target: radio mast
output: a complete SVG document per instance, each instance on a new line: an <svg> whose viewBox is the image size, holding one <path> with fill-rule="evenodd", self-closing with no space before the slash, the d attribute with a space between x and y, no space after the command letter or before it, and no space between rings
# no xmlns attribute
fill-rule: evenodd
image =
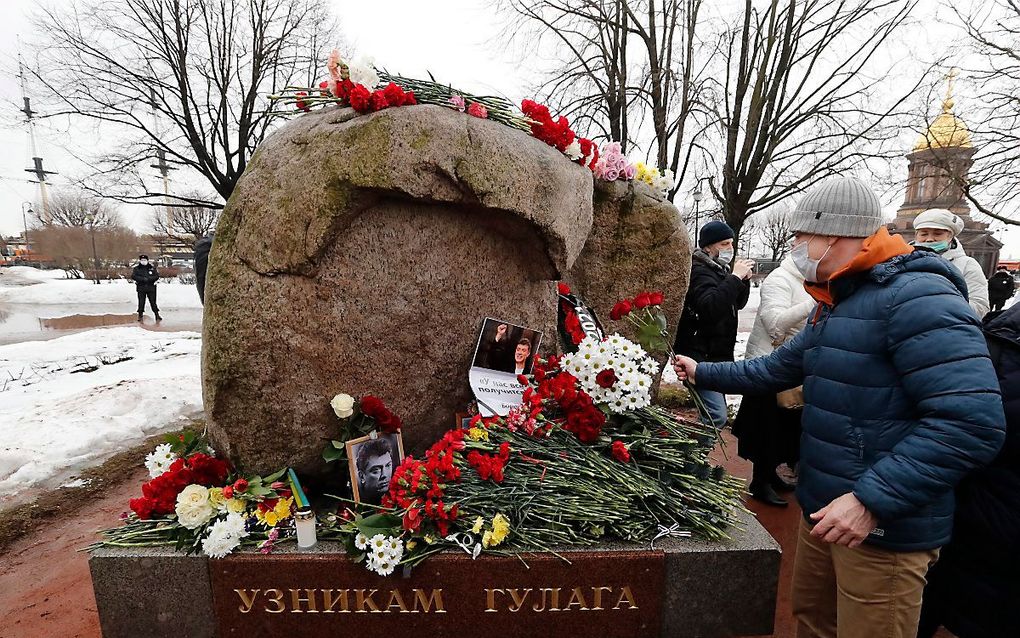
<svg viewBox="0 0 1020 638"><path fill-rule="evenodd" d="M45 224L51 223L52 219L49 209L47 175L58 174L44 169L43 158L39 156L36 143L34 117L35 112L31 108L30 99L27 95L24 69L20 49L20 38L19 40L18 65L23 104L21 111L25 114L32 155L33 166L24 170L34 175L35 179L29 181L38 185L38 193L41 206L41 221Z"/></svg>

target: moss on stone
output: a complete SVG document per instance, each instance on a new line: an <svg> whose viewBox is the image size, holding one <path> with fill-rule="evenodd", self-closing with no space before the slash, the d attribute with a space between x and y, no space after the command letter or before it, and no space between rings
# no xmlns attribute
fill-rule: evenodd
<svg viewBox="0 0 1020 638"><path fill-rule="evenodd" d="M431 132L423 128L410 143L410 145L413 150L420 151L428 145L432 138Z"/></svg>

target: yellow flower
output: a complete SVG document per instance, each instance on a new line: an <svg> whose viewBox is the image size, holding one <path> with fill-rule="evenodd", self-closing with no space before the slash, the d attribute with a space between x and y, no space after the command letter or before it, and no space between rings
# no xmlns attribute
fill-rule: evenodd
<svg viewBox="0 0 1020 638"><path fill-rule="evenodd" d="M225 503L227 511L235 513L243 513L246 508L246 504L244 500L238 499L230 498L232 499L226 499Z"/></svg>
<svg viewBox="0 0 1020 638"><path fill-rule="evenodd" d="M486 530L483 535L482 541L482 545L485 549L489 547L493 544L492 541L492 531Z"/></svg>
<svg viewBox="0 0 1020 638"><path fill-rule="evenodd" d="M279 520L283 520L289 517L291 513L292 498L280 498L274 509L274 512Z"/></svg>
<svg viewBox="0 0 1020 638"><path fill-rule="evenodd" d="M430 534L426 534L423 539L425 543L430 545L435 543L437 539L433 536Z"/></svg>
<svg viewBox="0 0 1020 638"><path fill-rule="evenodd" d="M273 527L290 516L292 500L291 498L280 498L274 508L274 509L267 512L262 512L256 509L256 518L262 523L269 527Z"/></svg>
<svg viewBox="0 0 1020 638"><path fill-rule="evenodd" d="M413 550L417 545L416 541L411 540L413 541L408 541L406 544L406 550L409 551Z"/></svg>
<svg viewBox="0 0 1020 638"><path fill-rule="evenodd" d="M491 538L493 546L498 545L503 542L510 532L510 524L508 519L502 514L498 514L494 516L492 523L492 533Z"/></svg>
<svg viewBox="0 0 1020 638"><path fill-rule="evenodd" d="M222 488L210 488L208 492L209 502L215 508L222 511L225 506L225 501Z"/></svg>
<svg viewBox="0 0 1020 638"><path fill-rule="evenodd" d="M480 533L485 520L482 518L484 517L478 516L475 521L471 529L471 532L476 534Z"/></svg>
<svg viewBox="0 0 1020 638"><path fill-rule="evenodd" d="M488 431L483 427L476 426L469 429L468 434L469 438L475 441L483 440L488 441L489 437Z"/></svg>

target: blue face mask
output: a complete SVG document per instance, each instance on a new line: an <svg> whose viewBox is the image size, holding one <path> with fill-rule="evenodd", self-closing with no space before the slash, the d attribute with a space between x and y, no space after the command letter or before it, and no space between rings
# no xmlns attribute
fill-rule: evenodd
<svg viewBox="0 0 1020 638"><path fill-rule="evenodd" d="M942 253L949 249L950 245L949 241L945 240L935 242L917 242L916 245L933 251L937 253Z"/></svg>

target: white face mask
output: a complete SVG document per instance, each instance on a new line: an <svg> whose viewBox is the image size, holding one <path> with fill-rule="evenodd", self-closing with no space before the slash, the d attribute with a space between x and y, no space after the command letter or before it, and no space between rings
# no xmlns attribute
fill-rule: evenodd
<svg viewBox="0 0 1020 638"><path fill-rule="evenodd" d="M719 252L717 259L721 262L728 264L731 262L734 256L734 252L733 249L724 249Z"/></svg>
<svg viewBox="0 0 1020 638"><path fill-rule="evenodd" d="M822 256L816 260L809 257L809 247L810 239L794 245L791 251L791 256L796 267L808 282L818 282L817 270L820 263L831 249L831 245L827 247Z"/></svg>

